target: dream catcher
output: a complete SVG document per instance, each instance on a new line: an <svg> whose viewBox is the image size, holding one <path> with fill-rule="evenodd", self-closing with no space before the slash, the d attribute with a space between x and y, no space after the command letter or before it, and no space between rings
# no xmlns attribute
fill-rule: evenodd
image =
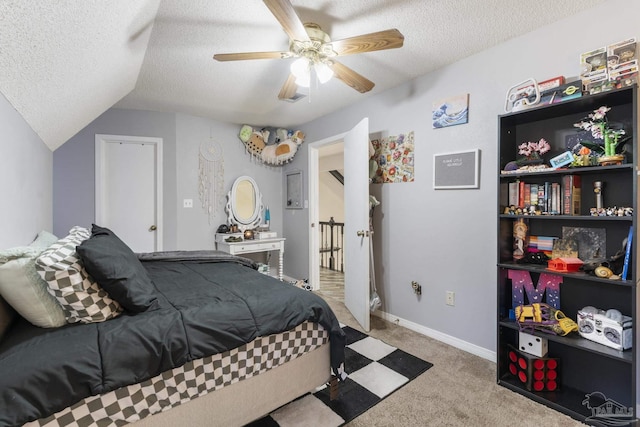
<svg viewBox="0 0 640 427"><path fill-rule="evenodd" d="M207 213L210 225L213 218L223 203L225 198L224 189L224 165L223 152L220 144L210 138L209 142L202 143L199 148L199 195L203 208Z"/></svg>

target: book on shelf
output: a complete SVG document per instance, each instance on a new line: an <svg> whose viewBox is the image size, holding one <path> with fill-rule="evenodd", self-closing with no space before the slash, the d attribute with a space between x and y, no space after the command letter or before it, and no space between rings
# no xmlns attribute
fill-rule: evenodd
<svg viewBox="0 0 640 427"><path fill-rule="evenodd" d="M631 255L631 251L633 236L633 226L630 226L625 251L625 255L621 277L622 280L627 280Z"/></svg>
<svg viewBox="0 0 640 427"><path fill-rule="evenodd" d="M543 184L539 184L538 187L538 207L540 211L545 211L545 207L546 203L545 198L545 185Z"/></svg>
<svg viewBox="0 0 640 427"><path fill-rule="evenodd" d="M544 185L544 207L543 212L547 213L551 212L551 192L552 194L551 187L551 182L545 182Z"/></svg>
<svg viewBox="0 0 640 427"><path fill-rule="evenodd" d="M524 181L519 181L518 194L518 202L517 207L524 208L525 206L525 185Z"/></svg>
<svg viewBox="0 0 640 427"><path fill-rule="evenodd" d="M563 208L562 213L566 215L581 215L581 177L578 175L566 175L562 177L563 197Z"/></svg>
<svg viewBox="0 0 640 427"><path fill-rule="evenodd" d="M536 184L531 184L530 191L530 205L534 207L538 205L538 185Z"/></svg>
<svg viewBox="0 0 640 427"><path fill-rule="evenodd" d="M508 205L511 206L517 206L518 204L518 190L519 186L518 181L513 181L515 182L509 182L508 187Z"/></svg>
<svg viewBox="0 0 640 427"><path fill-rule="evenodd" d="M527 207L532 205L531 200L531 184L525 182L524 187L524 202L523 207Z"/></svg>
<svg viewBox="0 0 640 427"><path fill-rule="evenodd" d="M530 183L518 179L507 184L502 191L507 200L509 206L524 209L528 209L532 207L541 212L554 215L563 214L565 201L564 187L562 183L558 182ZM578 206L577 211L579 215L579 187L572 193ZM579 186L579 176L575 185Z"/></svg>
<svg viewBox="0 0 640 427"><path fill-rule="evenodd" d="M559 213L560 199L560 188L559 183L555 182L551 183L551 206L550 213L553 214L557 214Z"/></svg>

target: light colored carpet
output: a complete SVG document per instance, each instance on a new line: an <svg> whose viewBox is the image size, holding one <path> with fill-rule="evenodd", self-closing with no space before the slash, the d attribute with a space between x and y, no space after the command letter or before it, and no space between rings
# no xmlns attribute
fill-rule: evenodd
<svg viewBox="0 0 640 427"><path fill-rule="evenodd" d="M569 417L496 384L496 364L372 315L370 335L434 364L433 367L348 424L349 427L399 427L444 426L551 427L583 426L583 424ZM319 292L329 304L341 322L358 330L363 331L343 303Z"/></svg>

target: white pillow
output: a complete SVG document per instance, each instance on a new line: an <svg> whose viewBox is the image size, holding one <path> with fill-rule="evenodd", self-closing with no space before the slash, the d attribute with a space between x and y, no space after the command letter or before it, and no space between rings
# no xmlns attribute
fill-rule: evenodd
<svg viewBox="0 0 640 427"><path fill-rule="evenodd" d="M90 236L89 230L81 227L73 227L65 238L59 240L37 257L35 262L36 270L47 283L49 292L53 294L65 313L67 322L72 323L80 322L85 323L101 322L115 317L121 313L122 309L119 303L111 298L91 277L84 268L76 251L76 247Z"/></svg>
<svg viewBox="0 0 640 427"><path fill-rule="evenodd" d="M50 328L58 327L67 323L61 306L49 292L47 284L38 274L35 267L35 256L28 256L14 259L0 265L0 295L23 317L35 326Z"/></svg>
<svg viewBox="0 0 640 427"><path fill-rule="evenodd" d="M0 251L0 294L9 305L24 318L36 326L47 328L52 328L64 325L66 321L62 308L55 299L48 291L47 283L40 277L35 268L35 259L47 246L56 241L57 237L43 230L29 246L16 247Z"/></svg>

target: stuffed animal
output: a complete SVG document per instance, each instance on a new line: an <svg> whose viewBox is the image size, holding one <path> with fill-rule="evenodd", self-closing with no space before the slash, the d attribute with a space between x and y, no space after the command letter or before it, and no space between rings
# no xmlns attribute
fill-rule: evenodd
<svg viewBox="0 0 640 427"><path fill-rule="evenodd" d="M273 143L269 143L270 131L264 128L258 130L248 125L243 125L240 130L239 135L240 140L244 143L248 152L255 156L258 156L264 163L274 165L281 165L290 161L294 156L297 151L299 145L303 142L305 137L304 133L299 130L295 131L280 128L275 131L275 137Z"/></svg>
<svg viewBox="0 0 640 427"><path fill-rule="evenodd" d="M243 125L240 131L239 136L241 140L246 146L247 151L256 156L260 156L262 152L266 145L266 141L268 141L270 133L267 129L254 130L251 126L247 125Z"/></svg>
<svg viewBox="0 0 640 427"><path fill-rule="evenodd" d="M276 132L276 143L263 148L261 156L264 163L275 165L281 165L290 161L294 156L297 151L298 147L304 140L305 135L300 131L288 131L285 129L278 129ZM282 140L281 138L286 138Z"/></svg>
<svg viewBox="0 0 640 427"><path fill-rule="evenodd" d="M312 291L311 285L309 285L308 280L309 279L301 279L290 282L289 283L297 287L305 290Z"/></svg>

